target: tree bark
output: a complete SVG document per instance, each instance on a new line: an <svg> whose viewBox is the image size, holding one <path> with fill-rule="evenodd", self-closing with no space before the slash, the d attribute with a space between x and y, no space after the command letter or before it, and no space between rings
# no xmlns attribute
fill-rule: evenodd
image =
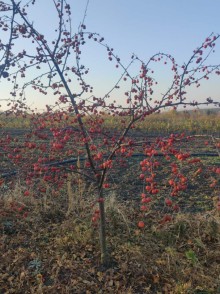
<svg viewBox="0 0 220 294"><path fill-rule="evenodd" d="M109 266L110 260L109 252L108 251L106 241L106 225L105 212L105 208L104 199L101 197L100 196L102 196L102 191L100 191L99 195L99 206L100 214L99 233L100 244L101 254L101 262L102 266L107 267Z"/></svg>

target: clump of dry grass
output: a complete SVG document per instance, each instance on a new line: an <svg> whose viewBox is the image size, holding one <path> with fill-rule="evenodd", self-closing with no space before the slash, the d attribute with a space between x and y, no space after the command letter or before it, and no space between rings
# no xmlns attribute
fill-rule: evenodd
<svg viewBox="0 0 220 294"><path fill-rule="evenodd" d="M110 229L114 231L118 229L127 231L128 235L130 235L131 230L131 226L132 224L127 213L127 209L126 204L125 202L121 202L119 201L114 193L111 193L106 199L105 205L107 222L109 226L109 230Z"/></svg>
<svg viewBox="0 0 220 294"><path fill-rule="evenodd" d="M76 177L74 174L68 174L68 176L66 184L66 188L67 206L66 216L73 215L78 215L78 216L93 202L95 198L93 185L89 185L79 176Z"/></svg>

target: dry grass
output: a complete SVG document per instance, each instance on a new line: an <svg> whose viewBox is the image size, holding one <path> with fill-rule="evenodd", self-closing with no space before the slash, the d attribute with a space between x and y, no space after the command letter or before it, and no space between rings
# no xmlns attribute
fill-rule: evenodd
<svg viewBox="0 0 220 294"><path fill-rule="evenodd" d="M220 289L220 217L214 211L204 214L179 214L172 223L168 223L162 226L150 215L146 218L147 226L142 230L137 228L137 209L132 202L122 202L113 194L106 199L106 206L108 242L113 263L109 269L103 270L100 265L98 229L92 225L90 204L94 202L90 193L81 183L72 190L70 188L70 177L67 182L66 194L56 199L58 208L50 210L36 204L36 200L26 199L30 203L25 203L21 198L22 186L17 185L13 195L8 194L11 198L5 198L1 200L3 210L8 213L1 216L0 241L0 249L2 255L0 269L0 293L133 293L218 293ZM28 206L29 216L25 219L16 212L12 212L10 204L12 199ZM67 205L59 205L65 200Z"/></svg>
<svg viewBox="0 0 220 294"><path fill-rule="evenodd" d="M161 133L168 132L168 133L175 132L208 133L220 133L220 118L218 108L214 109L208 110L187 111L173 111L173 110L151 115L136 124L136 128L150 132L156 133L163 132ZM23 117L7 116L0 117L0 127L7 128L12 128L27 129L31 126L30 116L25 119ZM114 117L106 114L101 116L105 121L103 126L112 129L119 129L122 127L120 121L121 121L120 117ZM61 127L63 121L60 123L53 121L53 126ZM72 125L72 118L70 115L69 120L63 120ZM51 124L50 120L47 121L47 117L45 115L45 122L47 122L49 128ZM91 119L91 116L88 117ZM129 121L129 118L126 119Z"/></svg>

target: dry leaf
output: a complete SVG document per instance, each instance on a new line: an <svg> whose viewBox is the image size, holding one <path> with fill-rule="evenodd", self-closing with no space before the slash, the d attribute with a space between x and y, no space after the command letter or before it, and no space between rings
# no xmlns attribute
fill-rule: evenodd
<svg viewBox="0 0 220 294"><path fill-rule="evenodd" d="M157 274L152 276L153 278L153 282L154 284L158 284L160 279L159 275Z"/></svg>

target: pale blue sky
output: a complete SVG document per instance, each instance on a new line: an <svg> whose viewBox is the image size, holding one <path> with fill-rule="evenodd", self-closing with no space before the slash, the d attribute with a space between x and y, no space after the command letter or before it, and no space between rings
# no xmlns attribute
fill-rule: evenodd
<svg viewBox="0 0 220 294"><path fill-rule="evenodd" d="M120 0L90 0L86 20L87 29L93 32L99 33L105 37L106 42L116 49L118 53L128 58L133 51L142 58L148 58L155 53L159 51L168 52L176 56L179 61L182 62L189 57L193 49L197 46L211 33L220 33L220 19L219 15L220 7L220 0ZM51 11L51 0L37 0L36 15L40 15L40 21L44 30L53 28L54 18ZM76 29L83 16L87 0L69 0L72 8L72 21Z"/></svg>
<svg viewBox="0 0 220 294"><path fill-rule="evenodd" d="M143 58L148 58L154 53L159 51L168 52L176 56L181 63L189 57L193 49L197 46L212 32L220 33L220 19L219 15L220 7L220 0L168 0L115 0L108 1L98 0L91 0L89 7L87 19L88 26L93 31L97 31L106 36L106 39L122 54L128 54L134 51ZM78 3L87 2L86 1L72 1L78 8Z"/></svg>
<svg viewBox="0 0 220 294"><path fill-rule="evenodd" d="M220 19L219 15L220 7L220 0L114 0L90 0L85 23L88 31L100 33L105 38L105 42L110 46L114 48L115 52L121 59L125 65L129 63L130 57L132 53L136 53L143 61L147 61L152 55L158 52L168 53L174 56L177 62L181 64L189 59L194 49L201 44L210 33L220 33ZM106 56L106 52L93 44L90 44L82 55L82 62L91 69L91 77L87 77L94 84L95 88L100 95L104 94L114 83L119 75L115 74L114 66L107 61ZM35 19L35 23L45 36L53 34L55 21L56 19L53 12L51 4L52 0L36 0L36 5L32 15ZM204 87L190 93L198 98L203 95L205 97L211 96L220 100L219 76L204 83ZM73 26L76 32L79 24L83 17L84 12L87 0L69 0L72 10L72 16ZM216 49L216 53L209 59L211 64L220 64L220 47L218 43ZM165 88L169 78L163 70L161 73L161 83ZM39 100L42 106L43 101Z"/></svg>

